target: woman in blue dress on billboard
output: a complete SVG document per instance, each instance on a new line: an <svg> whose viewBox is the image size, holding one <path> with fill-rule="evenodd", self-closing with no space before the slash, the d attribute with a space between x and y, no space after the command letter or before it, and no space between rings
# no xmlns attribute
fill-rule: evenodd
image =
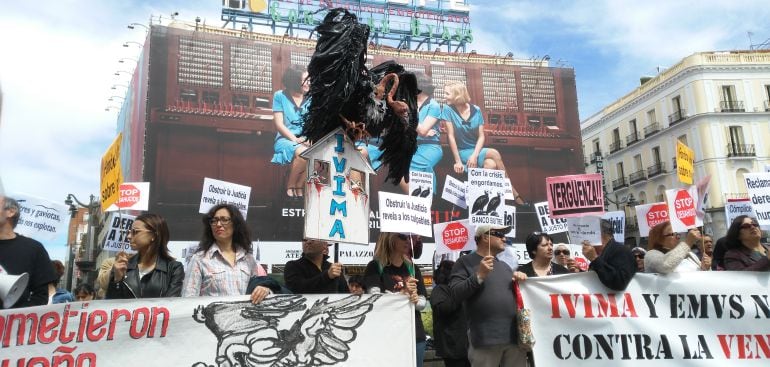
<svg viewBox="0 0 770 367"><path fill-rule="evenodd" d="M451 82L444 87L446 104L442 112L442 119L448 122L446 126L448 134L448 140L454 159L454 171L459 174L470 168L481 168L505 170L500 153L495 148L484 148L485 139L483 126L484 122L481 111L478 106L469 103L470 97L465 85L460 82Z"/></svg>
<svg viewBox="0 0 770 367"><path fill-rule="evenodd" d="M287 182L287 196L292 197L299 197L303 195L304 181L304 176L306 168L306 160L298 156L310 146L304 139L298 137L302 130L303 121L302 116L307 111L308 100L304 97L309 87L306 70L298 65L292 65L283 73L282 82L285 89L275 92L273 99L273 110L275 126L278 132L275 139L274 148L275 154L270 162L282 165L291 165Z"/></svg>
<svg viewBox="0 0 770 367"><path fill-rule="evenodd" d="M417 128L418 135L417 140L417 150L413 156L410 167L410 171L428 172L434 175L432 192L435 196L437 179L435 176L434 167L443 158L443 152L440 143L440 133L438 121L441 117L441 105L429 96L433 94L435 88L430 77L421 72L416 72L418 87L421 90L417 97L418 111L418 118L419 124ZM408 184L402 179L401 187L405 193L408 193Z"/></svg>

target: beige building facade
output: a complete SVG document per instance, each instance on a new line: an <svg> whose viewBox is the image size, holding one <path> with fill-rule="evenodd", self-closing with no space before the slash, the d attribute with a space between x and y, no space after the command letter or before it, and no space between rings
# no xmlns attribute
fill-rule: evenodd
<svg viewBox="0 0 770 367"><path fill-rule="evenodd" d="M644 204L665 201L665 190L687 186L677 180L675 156L677 139L695 150L694 181L711 176L706 205L705 232L721 238L726 232L724 206L726 201L747 198L743 177L744 173L764 171L770 162L770 51L703 52L688 56L581 123L583 149L588 173L603 171L607 195L612 202L608 210L625 210L627 214L626 241L638 244L647 242L639 238L633 203Z"/></svg>

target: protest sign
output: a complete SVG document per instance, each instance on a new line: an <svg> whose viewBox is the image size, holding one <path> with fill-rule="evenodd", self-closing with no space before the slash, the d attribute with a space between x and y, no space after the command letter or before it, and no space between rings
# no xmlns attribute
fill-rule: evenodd
<svg viewBox="0 0 770 367"><path fill-rule="evenodd" d="M133 223L137 216L135 216L113 212L110 216L108 223L106 227L107 233L104 238L104 242L103 249L106 251L118 252L123 251L129 253L134 253L130 246L127 236L132 227Z"/></svg>
<svg viewBox="0 0 770 367"><path fill-rule="evenodd" d="M434 177L432 173L428 172L410 171L410 178L408 191L411 196L427 197L432 199L434 192L433 194L434 182L433 184Z"/></svg>
<svg viewBox="0 0 770 367"><path fill-rule="evenodd" d="M489 224L490 225L504 225L504 219L501 214L503 209L505 189L505 172L501 170L496 170L476 168L471 168L468 172L468 180L466 202L470 205L469 214L470 223L474 226Z"/></svg>
<svg viewBox="0 0 770 367"><path fill-rule="evenodd" d="M682 142L677 140L676 148L677 150L676 162L677 174L680 182L690 185L693 183L693 179L694 171L693 167L694 163L694 151Z"/></svg>
<svg viewBox="0 0 770 367"><path fill-rule="evenodd" d="M14 232L40 241L49 240L54 240L60 235L67 232L69 220L69 208L64 205L40 198L25 194L20 194L8 195L15 199L19 204L20 217Z"/></svg>
<svg viewBox="0 0 770 367"><path fill-rule="evenodd" d="M263 241L253 243L253 247L259 251L258 263L269 267L277 265L283 267L288 261L300 259L302 255L302 243L294 241L290 242L276 241ZM356 265L365 266L373 259L376 243L371 243L366 246L362 246L357 244L340 243L338 252L339 258L339 262L345 265ZM434 251L436 250L433 242L423 242L423 251L420 257L412 259L415 264L428 266L432 265Z"/></svg>
<svg viewBox="0 0 770 367"><path fill-rule="evenodd" d="M600 215L604 213L604 200L602 186L602 175L597 173L592 174L546 177L546 183L547 197L551 218L558 218L577 217L588 214L593 214Z"/></svg>
<svg viewBox="0 0 770 367"><path fill-rule="evenodd" d="M758 223L762 226L766 226L770 225L770 172L764 172L762 173L748 173L744 175L744 177L750 201L755 212Z"/></svg>
<svg viewBox="0 0 770 367"><path fill-rule="evenodd" d="M559 233L568 231L567 222L566 218L551 218L549 208L547 202L541 202L535 204L536 213L537 213L540 225L542 231L546 233L551 234Z"/></svg>
<svg viewBox="0 0 770 367"><path fill-rule="evenodd" d="M612 224L613 230L613 234L614 240L620 243L624 243L625 239L625 211L615 211L611 212L607 212L600 218L608 220Z"/></svg>
<svg viewBox="0 0 770 367"><path fill-rule="evenodd" d="M426 237L432 237L430 199L391 193L380 191L379 196L380 218L381 232L413 233Z"/></svg>
<svg viewBox="0 0 770 367"><path fill-rule="evenodd" d="M732 221L739 216L744 215L755 217L755 214L753 208L749 199L743 200L737 200L725 202L725 209L726 221L728 227Z"/></svg>
<svg viewBox="0 0 770 367"><path fill-rule="evenodd" d="M601 241L600 222L601 218L597 216L584 216L582 217L571 217L567 218L567 223L570 241L576 243L582 243L583 241L587 241L595 246L601 246Z"/></svg>
<svg viewBox="0 0 770 367"><path fill-rule="evenodd" d="M690 228L698 227L703 225L702 218L698 217L696 209L698 199L697 188L694 184L685 189L673 189L665 191L666 195L670 221L674 232L685 232Z"/></svg>
<svg viewBox="0 0 770 367"><path fill-rule="evenodd" d="M159 366L312 366L327 365L355 367L362 366L415 366L415 314L413 305L406 296L398 294L354 295L271 295L257 304L252 304L247 296L115 300L69 303L0 311L0 330L4 336L0 345L0 366L124 366L128 363L150 367ZM387 340L388 348L399 353L382 353L383 340Z"/></svg>
<svg viewBox="0 0 770 367"><path fill-rule="evenodd" d="M133 210L144 211L148 210L150 190L150 182L123 182L119 188L119 196L117 202L109 206L106 210L107 212L121 210Z"/></svg>
<svg viewBox="0 0 770 367"><path fill-rule="evenodd" d="M651 228L658 224L662 223L669 220L669 213L667 204L665 202L655 203L635 206L639 228L640 237L647 237Z"/></svg>
<svg viewBox="0 0 770 367"><path fill-rule="evenodd" d="M467 184L447 174L441 198L459 207L463 208L467 208L466 197L466 190Z"/></svg>
<svg viewBox="0 0 770 367"><path fill-rule="evenodd" d="M510 200L512 201L516 199L516 197L513 193L513 187L510 178L506 178L505 181L505 192L504 199L506 200Z"/></svg>
<svg viewBox="0 0 770 367"><path fill-rule="evenodd" d="M443 254L458 251L474 250L476 246L474 235L476 229L470 225L469 220L462 220L435 224L433 227L434 238L437 254Z"/></svg>
<svg viewBox="0 0 770 367"><path fill-rule="evenodd" d="M506 237L516 237L516 206L502 205L502 214L504 225L511 227L510 231L506 235Z"/></svg>
<svg viewBox="0 0 770 367"><path fill-rule="evenodd" d="M251 188L246 186L205 177L204 179L200 205L198 213L205 214L215 205L224 203L233 205L239 209L245 219L247 216Z"/></svg>
<svg viewBox="0 0 770 367"><path fill-rule="evenodd" d="M534 359L538 366L589 365L597 367L650 366L763 366L770 357L767 339L767 321L770 317L770 306L766 290L766 279L753 272L688 272L663 275L637 273L623 292L609 291L598 279L594 271L579 274L531 278L521 284L523 299L531 312L534 337L537 342L534 348Z"/></svg>
<svg viewBox="0 0 770 367"><path fill-rule="evenodd" d="M120 154L122 138L122 133L119 133L101 159L100 180L100 197L102 210L104 211L118 200L119 194L118 189L123 180L122 168L120 158Z"/></svg>

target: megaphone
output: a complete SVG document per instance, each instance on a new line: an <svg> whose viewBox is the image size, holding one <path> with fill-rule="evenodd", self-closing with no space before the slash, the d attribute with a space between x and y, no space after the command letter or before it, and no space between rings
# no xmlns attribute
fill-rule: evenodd
<svg viewBox="0 0 770 367"><path fill-rule="evenodd" d="M16 303L23 294L28 285L29 277L28 273L23 273L20 275L16 275L0 274L0 299L2 302L3 308L10 308Z"/></svg>

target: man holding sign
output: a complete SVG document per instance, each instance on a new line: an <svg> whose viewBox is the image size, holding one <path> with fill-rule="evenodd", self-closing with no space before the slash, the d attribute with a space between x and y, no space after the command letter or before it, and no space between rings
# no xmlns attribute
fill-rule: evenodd
<svg viewBox="0 0 770 367"><path fill-rule="evenodd" d="M612 223L606 219L602 219L600 224L601 236L601 244L598 246L594 246L587 241L583 241L583 256L590 261L589 271L595 271L599 279L606 287L618 291L624 290L636 272L636 262L630 251L624 246L614 240Z"/></svg>
<svg viewBox="0 0 770 367"><path fill-rule="evenodd" d="M473 366L526 366L526 353L517 346L518 340L515 320L517 303L512 291L512 282L516 280L524 280L528 277L522 273L516 272L494 256L505 250L504 237L512 227L488 225L481 225L476 228L475 237L477 246L476 251L459 258L453 267L450 279L451 292L455 300L463 303L469 327L469 344L468 357Z"/></svg>

